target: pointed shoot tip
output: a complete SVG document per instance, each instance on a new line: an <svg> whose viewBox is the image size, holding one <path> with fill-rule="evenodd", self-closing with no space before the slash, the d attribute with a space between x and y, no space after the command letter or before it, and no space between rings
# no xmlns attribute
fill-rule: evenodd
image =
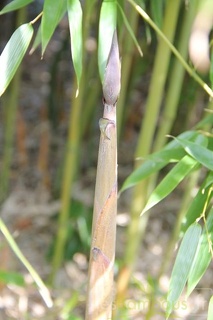
<svg viewBox="0 0 213 320"><path fill-rule="evenodd" d="M110 105L114 105L116 102L118 98L120 91L120 79L121 75L119 53L118 43L117 38L117 34L116 30L115 30L113 35L111 47L109 54L103 82L103 93L106 104Z"/></svg>

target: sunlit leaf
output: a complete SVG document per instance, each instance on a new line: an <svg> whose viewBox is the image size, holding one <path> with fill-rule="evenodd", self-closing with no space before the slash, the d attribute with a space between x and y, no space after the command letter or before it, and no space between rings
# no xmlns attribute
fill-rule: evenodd
<svg viewBox="0 0 213 320"><path fill-rule="evenodd" d="M189 207L183 220L181 228L181 232L185 232L185 231L192 223L196 221L196 220L202 213L206 202L208 197L209 191L213 182L213 173L211 172L210 172L206 179L205 179L197 193L194 197Z"/></svg>
<svg viewBox="0 0 213 320"><path fill-rule="evenodd" d="M211 50L211 54L210 69L209 73L210 77L211 87L213 90L213 46L212 44Z"/></svg>
<svg viewBox="0 0 213 320"><path fill-rule="evenodd" d="M124 182L120 191L121 192L139 183L150 175L158 171L164 167L169 163L176 162L180 160L185 156L185 152L176 139L171 140L161 151L154 153L148 156L141 165L130 174ZM178 136L179 138L190 139L195 139L199 134L195 131L186 131Z"/></svg>
<svg viewBox="0 0 213 320"><path fill-rule="evenodd" d="M197 131L190 130L192 131L186 131L180 134L177 138L191 140L189 141L196 139L196 138L198 135ZM172 139L164 148L165 149L172 149L180 146L180 145L176 139Z"/></svg>
<svg viewBox="0 0 213 320"><path fill-rule="evenodd" d="M117 6L116 1L111 0L113 1L103 1L102 3L100 15L99 26L98 47L98 63L100 76L102 83L103 81L105 69L111 46L113 35L116 28L117 16Z"/></svg>
<svg viewBox="0 0 213 320"><path fill-rule="evenodd" d="M198 248L199 241L202 229L200 225L195 223L189 227L186 232L181 243L173 268L170 281L169 291L167 299L167 305L166 314L167 318L168 318L180 296L186 284L195 255Z"/></svg>
<svg viewBox="0 0 213 320"><path fill-rule="evenodd" d="M18 286L24 286L25 284L25 283L24 279L22 275L18 273L15 273L3 270L0 270L0 283L9 284L14 284Z"/></svg>
<svg viewBox="0 0 213 320"><path fill-rule="evenodd" d="M209 169L213 171L213 152L209 150L201 145L187 140L176 138L181 145L182 145L186 152L204 166Z"/></svg>
<svg viewBox="0 0 213 320"><path fill-rule="evenodd" d="M212 296L209 303L208 312L208 316L207 320L212 320L213 318L213 296Z"/></svg>
<svg viewBox="0 0 213 320"><path fill-rule="evenodd" d="M0 79L0 96L2 95L8 86L13 77L23 58L26 52L31 40L33 33L33 29L31 24L24 24L19 27L13 34L6 45L0 57L0 70L1 74Z"/></svg>
<svg viewBox="0 0 213 320"><path fill-rule="evenodd" d="M139 183L150 175L158 171L164 167L169 163L176 162L180 160L184 157L185 153L184 149L179 147L180 148L168 149L164 149L151 155L145 159L141 166L140 166L136 169L128 176L123 185L120 191L121 192Z"/></svg>
<svg viewBox="0 0 213 320"><path fill-rule="evenodd" d="M42 55L43 55L46 48L59 22L63 16L66 10L66 0L59 0L61 1L55 0L45 0L44 3L42 19L41 26L42 49Z"/></svg>
<svg viewBox="0 0 213 320"><path fill-rule="evenodd" d="M210 251L210 245L213 241L213 210L212 208L208 216L207 223L207 232L205 228L200 238L200 241L199 248L192 266L189 276L188 281L187 295L188 297L193 290L204 274L210 263L212 258Z"/></svg>
<svg viewBox="0 0 213 320"><path fill-rule="evenodd" d="M14 11L23 7L29 4L30 3L31 3L35 0L14 0L9 3L0 11L0 15L13 11Z"/></svg>
<svg viewBox="0 0 213 320"><path fill-rule="evenodd" d="M142 214L151 208L158 203L173 191L177 186L194 168L197 164L197 161L190 157L186 155L175 165L159 184L155 189L150 196L144 209L141 214Z"/></svg>
<svg viewBox="0 0 213 320"><path fill-rule="evenodd" d="M70 31L71 39L71 51L73 63L77 78L78 88L79 84L82 73L82 20L82 11L81 4L79 0L68 0L67 3L68 14Z"/></svg>

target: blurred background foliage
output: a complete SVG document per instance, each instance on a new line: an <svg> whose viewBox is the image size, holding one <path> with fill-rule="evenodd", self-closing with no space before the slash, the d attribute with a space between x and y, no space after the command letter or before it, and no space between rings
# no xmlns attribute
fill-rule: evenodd
<svg viewBox="0 0 213 320"><path fill-rule="evenodd" d="M105 20L105 26L112 11L101 13L102 1L81 1L83 11L82 38L83 42L82 63L82 75L78 85L71 61L69 23L66 14L60 21L42 57L40 45L26 54L15 76L0 101L0 155L0 198L3 215L11 196L21 191L28 197L28 190L37 195L36 201L48 204L58 200L58 206L51 211L50 230L46 225L46 232L50 232L52 245L47 250L52 266L47 278L52 285L57 273L64 260L73 258L76 253L80 252L88 258L95 175L99 134L98 122L102 112L102 96L98 62L98 52L99 24ZM213 10L211 1L151 0L125 1L119 0L112 9L117 18L117 24L122 71L122 80L120 97L118 103L118 167L119 189L131 172L138 167L143 159L153 152L161 150L168 140L167 134L176 136L192 128L206 116L205 108L212 109L212 104L207 93L193 75L198 74L209 86L213 88L212 65L205 50L206 39L199 38L197 43L192 40L201 29L208 39L208 53L212 30ZM130 279L139 255L141 241L146 235L145 231L149 220L149 214L140 216L149 195L156 185L171 167L167 167L150 178L141 182L119 197L119 212L127 212L124 216L124 243L117 243L118 249L126 244L117 260L118 294L117 305L123 305ZM33 20L43 9L43 1L37 0L23 8L0 16L0 30L4 30L0 35L0 50L2 51L14 30L22 24ZM172 256L175 243L178 237L183 216L179 214L177 220L172 215L174 234L171 234L172 249L164 253L165 257L159 272L160 276L166 271L165 266ZM188 61L191 75L174 55L160 35L152 26L153 21L175 47L184 60ZM182 207L189 203L193 194L186 192L190 187L186 183L181 185L178 211L184 211ZM22 231L28 223L33 229L29 218L13 217L12 229ZM141 18L136 8L136 3L152 18L152 23ZM192 175L190 188L194 190L199 182L199 177ZM69 311L77 305L79 296L73 295ZM33 24L34 31L33 43L41 22L40 19ZM146 279L154 292L156 279ZM146 319L151 319L152 313L150 305ZM2 0L0 10L9 2ZM212 125L208 123L208 130L211 134ZM142 58L137 46L144 52ZM204 49L203 60L198 61ZM80 94L76 97L78 86ZM134 283L136 287L141 285Z"/></svg>

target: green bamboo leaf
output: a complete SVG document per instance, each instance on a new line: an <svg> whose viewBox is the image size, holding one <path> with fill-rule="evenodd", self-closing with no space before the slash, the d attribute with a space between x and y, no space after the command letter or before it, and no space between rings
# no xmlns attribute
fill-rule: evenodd
<svg viewBox="0 0 213 320"><path fill-rule="evenodd" d="M185 139L190 140L195 140L198 135L198 133L196 131L192 130L190 131L186 131L180 134L177 138ZM164 148L165 149L172 149L180 146L180 145L176 139L172 139Z"/></svg>
<svg viewBox="0 0 213 320"><path fill-rule="evenodd" d="M43 55L48 44L59 22L63 16L66 10L66 0L62 0L58 1L59 0L45 0L44 3L42 19L41 24L41 28L42 48L42 55Z"/></svg>
<svg viewBox="0 0 213 320"><path fill-rule="evenodd" d="M127 30L128 30L133 41L138 50L140 55L141 55L142 58L143 55L142 50L133 31L123 10L119 3L117 1L117 5L121 13L124 23L126 26Z"/></svg>
<svg viewBox="0 0 213 320"><path fill-rule="evenodd" d="M8 86L13 77L23 58L26 52L31 40L33 34L33 30L32 26L29 22L28 24L24 24L19 27L13 34L6 45L0 57L0 68L1 72L0 81L0 96L2 95Z"/></svg>
<svg viewBox="0 0 213 320"><path fill-rule="evenodd" d="M117 18L117 6L116 1L110 0L112 1L103 1L101 8L99 24L98 50L98 63L100 76L102 83L103 81L105 69L111 46L113 35L116 28Z"/></svg>
<svg viewBox="0 0 213 320"><path fill-rule="evenodd" d="M161 151L154 153L145 159L143 164L136 169L128 176L123 185L120 191L120 193L129 188L139 183L150 175L158 171L164 167L169 163L176 162L182 159L185 155L184 148L180 147L180 143L175 139L171 140ZM196 131L186 131L178 136L178 138L187 139L198 139L203 139L203 136L198 134Z"/></svg>
<svg viewBox="0 0 213 320"><path fill-rule="evenodd" d="M213 318L213 296L212 296L209 303L208 312L208 316L207 320L212 320Z"/></svg>
<svg viewBox="0 0 213 320"><path fill-rule="evenodd" d="M179 147L180 148L168 149L169 150L164 149L151 155L145 159L145 162L130 174L124 182L124 183L120 191L121 192L139 183L150 175L158 171L164 167L169 163L176 162L180 160L184 157L185 153L184 149Z"/></svg>
<svg viewBox="0 0 213 320"><path fill-rule="evenodd" d="M171 276L170 281L169 291L167 299L167 307L166 312L167 320L171 313L175 306L175 305L179 298L184 288L189 275L192 264L198 248L199 240L202 230L200 225L194 222L187 230L184 236L179 249L173 268Z"/></svg>
<svg viewBox="0 0 213 320"><path fill-rule="evenodd" d="M213 90L213 42L211 42L211 54L210 69L209 75L210 77L211 87Z"/></svg>
<svg viewBox="0 0 213 320"><path fill-rule="evenodd" d="M68 0L67 2L67 6L69 22L70 31L71 39L71 51L73 63L77 79L78 89L82 73L82 53L83 49L82 41L83 43L82 34L82 11L81 4L79 0ZM77 93L78 95L78 91L77 89Z"/></svg>
<svg viewBox="0 0 213 320"><path fill-rule="evenodd" d="M204 166L210 170L213 171L213 152L206 148L200 144L186 140L182 139L176 138L177 140L183 147L188 154L195 159Z"/></svg>
<svg viewBox="0 0 213 320"><path fill-rule="evenodd" d="M183 220L181 228L181 233L184 233L192 223L196 221L197 218L201 216L203 209L208 197L210 188L212 187L213 181L213 172L210 172L209 174L202 184L198 191L196 195L193 199L191 203Z"/></svg>
<svg viewBox="0 0 213 320"><path fill-rule="evenodd" d="M207 229L208 230L204 229L199 241L200 242L198 251L197 253L190 272L188 280L187 295L188 297L193 290L204 274L210 263L212 258L210 251L210 245L213 241L213 209L211 209L207 219Z"/></svg>
<svg viewBox="0 0 213 320"><path fill-rule="evenodd" d="M14 284L18 286L22 286L22 288L25 284L24 278L21 274L17 273L9 272L4 270L0 270L0 283L10 284Z"/></svg>
<svg viewBox="0 0 213 320"><path fill-rule="evenodd" d="M162 200L172 192L177 186L194 168L197 164L197 161L190 157L191 156L185 155L178 163L178 164L174 166L155 189L150 196L148 200L146 205L141 214L142 214L149 210L150 209Z"/></svg>
<svg viewBox="0 0 213 320"><path fill-rule="evenodd" d="M23 7L34 1L35 0L16 0L12 1L8 4L0 11L0 15L13 11L14 11Z"/></svg>

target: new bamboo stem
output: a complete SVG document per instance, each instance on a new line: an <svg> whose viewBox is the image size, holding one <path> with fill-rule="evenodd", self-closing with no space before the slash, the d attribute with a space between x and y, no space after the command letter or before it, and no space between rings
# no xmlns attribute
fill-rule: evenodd
<svg viewBox="0 0 213 320"><path fill-rule="evenodd" d="M115 253L116 227L117 199L117 145L116 122L116 103L120 88L120 64L118 50L117 37L115 32L114 34L103 83L104 107L103 117L99 122L101 133L99 148L97 171L95 192L93 218L92 231L92 240L90 256L89 269L88 287L86 311L86 320L104 320L111 319L114 295L113 272Z"/></svg>

